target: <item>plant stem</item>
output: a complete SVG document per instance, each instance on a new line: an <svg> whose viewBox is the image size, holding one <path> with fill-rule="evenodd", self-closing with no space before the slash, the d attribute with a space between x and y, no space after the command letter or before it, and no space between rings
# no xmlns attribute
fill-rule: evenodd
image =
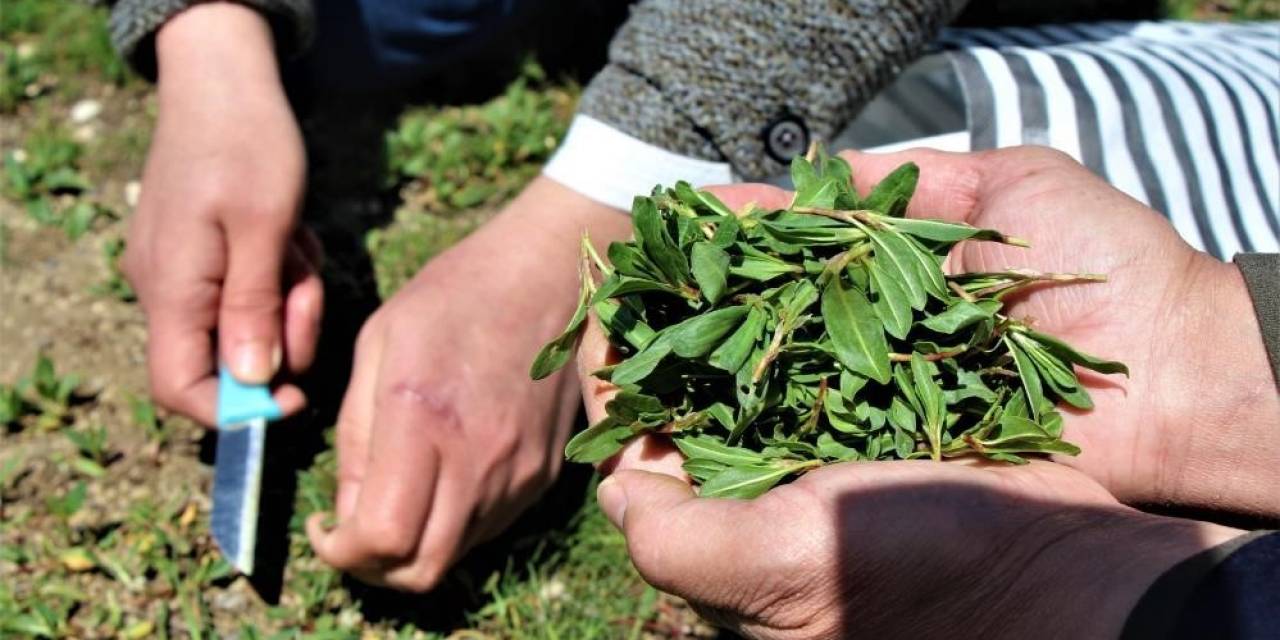
<svg viewBox="0 0 1280 640"><path fill-rule="evenodd" d="M955 357L964 353L968 350L967 347L955 350L930 354L920 354L925 361L934 362ZM890 360L894 362L910 362L913 354L890 353Z"/></svg>

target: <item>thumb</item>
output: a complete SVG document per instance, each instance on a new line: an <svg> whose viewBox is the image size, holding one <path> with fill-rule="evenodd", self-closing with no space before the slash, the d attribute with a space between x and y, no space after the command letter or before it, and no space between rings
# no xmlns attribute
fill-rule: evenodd
<svg viewBox="0 0 1280 640"><path fill-rule="evenodd" d="M849 162L858 191L865 197L875 185L905 163L914 162L919 168L919 182L908 206L907 215L914 217L937 218L965 223L974 215L984 182L984 162L989 162L986 155L971 153L954 153L922 148L890 153L871 153L852 150L843 151L838 155Z"/></svg>
<svg viewBox="0 0 1280 640"><path fill-rule="evenodd" d="M625 535L632 561L644 579L658 589L696 601L718 600L718 590L741 547L735 534L752 521L751 503L744 501L698 498L688 483L664 474L633 470L622 470L602 481L597 490L598 501L605 514Z"/></svg>
<svg viewBox="0 0 1280 640"><path fill-rule="evenodd" d="M281 331L282 315L281 281L287 235L268 232L260 228L247 230L238 237L229 233L228 269L221 293L218 332L221 356L236 378L245 383L267 383L279 368L282 357Z"/></svg>

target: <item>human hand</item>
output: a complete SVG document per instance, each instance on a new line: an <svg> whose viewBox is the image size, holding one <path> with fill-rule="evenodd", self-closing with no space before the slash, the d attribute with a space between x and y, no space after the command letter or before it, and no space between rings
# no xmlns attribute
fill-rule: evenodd
<svg viewBox="0 0 1280 640"><path fill-rule="evenodd" d="M1047 272L1083 272L1107 274L1107 283L1044 287L1008 298L1012 315L1032 317L1037 328L1091 353L1128 364L1132 375L1128 379L1078 372L1094 398L1095 409L1083 412L1064 407L1065 438L1081 446L1079 457L1055 456L1055 460L1084 471L1126 503L1172 503L1280 518L1280 466L1268 452L1280 451L1280 407L1251 303L1237 269L1190 248L1160 215L1114 189L1063 154L1041 148L1021 148L969 154L954 154L921 150L882 155L846 153L862 193L904 162L915 161L921 168L920 183L908 209L908 216L948 219L996 229L1031 241L1030 250L986 242L964 242L949 255L949 271L1001 271L1017 266ZM590 420L599 421L614 387L584 374L604 366L609 344L593 324L583 338L578 360ZM679 457L656 438L641 438L608 465L663 471L680 478ZM739 185L712 190L735 207L752 200L769 209L788 205L789 193L759 185Z"/></svg>
<svg viewBox="0 0 1280 640"><path fill-rule="evenodd" d="M625 535L632 561L645 579L659 589L688 599L702 616L751 638L940 637L1116 637L1138 599L1156 577L1183 559L1244 533L1215 525L1150 515L1119 505L1102 487L1076 470L1042 460L1020 467L961 461L922 461L846 463L824 467L750 501L697 498L688 484L662 474L633 470L618 471L599 485L600 508Z"/></svg>
<svg viewBox="0 0 1280 640"><path fill-rule="evenodd" d="M1012 266L1048 272L1106 273L1107 283L1043 287L1011 299L1010 313L1034 319L1036 327L1088 352L1126 363L1132 375L1127 379L1078 371L1097 405L1090 411L1065 410L1065 438L1082 447L1079 457L1055 456L1055 460L1086 472L1125 503L1170 503L1280 518L1280 466L1273 452L1280 450L1280 396L1276 392L1250 298L1237 268L1191 248L1159 214L1115 189L1064 154L1043 148L1027 147L967 154L915 150L892 154L845 153L863 192L905 161L915 161L921 168L920 184L907 215L942 218L1000 230L1031 242L1030 250L983 242L964 242L950 255L950 271L1000 271Z"/></svg>
<svg viewBox="0 0 1280 640"><path fill-rule="evenodd" d="M143 192L129 229L123 266L148 319L148 362L153 397L160 404L211 425L215 420L217 361L224 362L238 379L250 383L268 383L282 365L290 372L302 372L312 361L320 324L323 290L317 271L321 248L315 238L295 229L304 183L305 160L301 137L278 77L270 26L252 9L232 3L210 3L189 8L168 21L157 36L156 48L159 65L159 116L143 178ZM276 400L286 414L299 410L306 401L300 389L286 383L275 390Z"/></svg>
<svg viewBox="0 0 1280 640"><path fill-rule="evenodd" d="M543 492L557 474L570 427L579 405L577 380L565 372L534 383L528 376L529 367L542 343L562 327L577 291L578 235L586 228L598 243L625 236L630 226L628 217L545 178L538 178L495 219L433 260L366 322L357 341L354 371L340 412L337 429L338 483L336 528L326 531L321 514L312 517L306 530L320 559L367 582L412 591L428 591L468 548L498 534Z"/></svg>

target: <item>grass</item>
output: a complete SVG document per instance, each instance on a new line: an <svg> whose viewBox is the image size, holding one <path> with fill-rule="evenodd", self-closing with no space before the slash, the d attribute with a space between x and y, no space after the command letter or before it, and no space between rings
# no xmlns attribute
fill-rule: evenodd
<svg viewBox="0 0 1280 640"><path fill-rule="evenodd" d="M561 638L683 636L688 615L640 581L629 564L624 543L595 506L591 485L561 486L552 502L579 506L555 521L522 523L502 541L477 553L450 576L442 592L421 600L359 586L317 561L301 529L307 514L332 507L334 460L331 444L298 474L295 508L288 526L288 556L280 602L264 605L234 575L213 546L208 533L207 463L197 461L202 430L162 415L138 390L115 387L111 370L95 372L110 382L96 397L76 397L81 380L41 355L22 380L0 385L0 637L221 638L237 632L243 638ZM119 118L93 141L80 141L61 116L74 101L134 82L106 46L103 11L75 3L9 0L0 14L0 63L3 67L0 111L20 120L19 137L7 151L0 193L38 223L35 231L5 220L3 241L16 244L57 228L67 251L100 251L105 277L91 289L108 305L129 305L134 297L119 269L123 226L101 203L113 182L138 174L151 118ZM359 244L369 253L379 295L388 297L427 260L465 236L535 176L563 134L577 97L578 87L549 79L532 63L503 92L480 104L409 109L387 130L383 193L399 202L390 222L368 231Z"/></svg>
<svg viewBox="0 0 1280 640"><path fill-rule="evenodd" d="M3 157L3 195L22 203L29 216L37 223L46 226L61 228L70 240L78 239L91 229L99 219L114 217L114 213L97 201L86 196L92 185L80 168L84 149L64 126L41 110L35 123L27 132L21 147L8 151Z"/></svg>
<svg viewBox="0 0 1280 640"><path fill-rule="evenodd" d="M9 0L0 13L0 112L12 112L22 104L52 93L65 98L83 94L85 80L122 85L132 79L127 67L113 51L106 28L105 9L67 0Z"/></svg>
<svg viewBox="0 0 1280 640"><path fill-rule="evenodd" d="M595 506L593 485L582 478L563 484L506 538L478 551L450 576L441 593L425 598L400 596L356 585L314 558L301 529L307 514L332 508L335 460L331 441L297 473L293 512L287 528L287 561L279 603L261 603L222 560L208 536L208 461L200 461L202 429L159 412L138 390L114 382L119 370L91 371L107 385L92 397L77 397L81 380L42 354L20 380L0 380L0 637L222 638L237 632L242 638L660 638L710 635L675 601L646 587L630 566L623 541ZM69 251L99 252L104 278L92 289L110 309L127 309L134 297L119 269L124 221L107 214L105 183L139 175L151 117L122 118L93 142L80 142L57 116L78 99L136 83L107 47L102 10L69 1L5 0L0 25L0 112L21 123L0 179L3 197L45 227L32 231L8 218L0 224L0 255L50 233ZM530 64L504 92L479 105L418 107L405 112L385 133L386 153L381 196L397 202L393 218L352 244L368 253L378 294L387 298L429 259L464 237L534 176L564 132L578 93L577 86L547 78ZM1275 0L1214 3L1168 0L1169 15L1250 19L1277 16ZM120 361L116 367L140 367L141 363Z"/></svg>

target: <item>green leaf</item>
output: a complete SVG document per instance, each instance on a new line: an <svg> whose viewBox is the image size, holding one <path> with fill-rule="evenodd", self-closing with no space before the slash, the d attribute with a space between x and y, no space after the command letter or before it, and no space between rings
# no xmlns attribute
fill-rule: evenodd
<svg viewBox="0 0 1280 640"><path fill-rule="evenodd" d="M1076 350L1062 341L1049 335L1026 329L1025 334L1042 344L1046 350L1061 359L1097 372L1107 374L1120 373L1129 376L1129 371L1127 366L1120 362L1104 360Z"/></svg>
<svg viewBox="0 0 1280 640"><path fill-rule="evenodd" d="M819 293L816 286L810 280L797 280L781 288L778 297L781 307L779 315L783 322L787 324L789 329L793 328L806 311L819 299Z"/></svg>
<svg viewBox="0 0 1280 640"><path fill-rule="evenodd" d="M635 317L630 309L612 300L604 300L592 306L601 325L605 332L612 336L620 336L628 343L637 349L642 349L656 336L656 332L644 322Z"/></svg>
<svg viewBox="0 0 1280 640"><path fill-rule="evenodd" d="M996 437L983 441L984 445L996 447L1003 445L1009 445L1019 442L1025 443L1056 439L1042 428L1038 423L1025 417L1006 414L1001 416L998 422L1000 429L999 433Z"/></svg>
<svg viewBox="0 0 1280 640"><path fill-rule="evenodd" d="M892 400L887 415L888 422L897 429L909 433L915 433L917 429L916 414L900 397L896 396Z"/></svg>
<svg viewBox="0 0 1280 640"><path fill-rule="evenodd" d="M669 334L660 333L648 346L615 366L612 372L610 379L613 383L619 385L636 383L643 379L653 372L664 358L672 352Z"/></svg>
<svg viewBox="0 0 1280 640"><path fill-rule="evenodd" d="M915 190L919 175L919 167L913 163L906 163L893 171L880 182L862 202L862 207L890 216L899 217L904 215L909 201Z"/></svg>
<svg viewBox="0 0 1280 640"><path fill-rule="evenodd" d="M929 440L934 459L940 459L942 429L946 411L945 397L940 386L934 378L930 370L929 365L919 353L912 352L910 365L915 391L924 412L924 432Z"/></svg>
<svg viewBox="0 0 1280 640"><path fill-rule="evenodd" d="M702 294L709 303L716 304L726 288L730 262L730 257L723 249L709 242L698 242L693 245L691 253L692 274Z"/></svg>
<svg viewBox="0 0 1280 640"><path fill-rule="evenodd" d="M853 371L883 384L889 381L891 374L888 347L883 328L871 305L861 291L846 286L843 278L835 278L823 291L821 304L822 316L832 340L837 359L846 367Z"/></svg>
<svg viewBox="0 0 1280 640"><path fill-rule="evenodd" d="M99 207L92 203L83 201L78 201L65 212L63 218L63 228L68 238L74 240L78 239L91 228L94 222L101 214Z"/></svg>
<svg viewBox="0 0 1280 640"><path fill-rule="evenodd" d="M726 465L712 460L697 458L690 458L682 464L683 470L701 483L725 469Z"/></svg>
<svg viewBox="0 0 1280 640"><path fill-rule="evenodd" d="M811 207L829 209L834 207L839 189L837 183L828 179L820 179L811 183L802 189L797 189L790 208Z"/></svg>
<svg viewBox="0 0 1280 640"><path fill-rule="evenodd" d="M759 255L744 255L735 259L736 264L731 264L729 270L730 274L742 278L764 282L783 275L803 273L804 268L765 254Z"/></svg>
<svg viewBox="0 0 1280 640"><path fill-rule="evenodd" d="M670 328L672 350L676 355L686 358L699 357L706 354L716 347L726 335L740 324L750 307L745 304L708 312L704 314L694 316Z"/></svg>
<svg viewBox="0 0 1280 640"><path fill-rule="evenodd" d="M885 280L894 280L906 294L911 308L917 310L922 310L928 301L925 286L919 274L918 260L911 248L903 239L890 232L871 230L870 236L875 248L875 262L884 273Z"/></svg>
<svg viewBox="0 0 1280 640"><path fill-rule="evenodd" d="M768 235L782 242L813 246L825 246L834 245L845 246L866 238L866 233L857 227L846 225L814 224L783 224L766 221L760 225ZM825 222L830 219L813 216L806 216L812 220Z"/></svg>
<svg viewBox="0 0 1280 640"><path fill-rule="evenodd" d="M86 476L93 478L100 478L105 475L106 471L100 464L92 460L82 457L78 457L71 461L70 466L75 470Z"/></svg>
<svg viewBox="0 0 1280 640"><path fill-rule="evenodd" d="M720 439L701 435L682 435L672 440L686 458L693 459L697 458L711 460L726 466L761 464L767 459L759 453L745 448L724 444Z"/></svg>
<svg viewBox="0 0 1280 640"><path fill-rule="evenodd" d="M611 242L607 251L610 264L618 274L651 280L661 278L661 273L657 268L644 254L637 246L631 244L619 242Z"/></svg>
<svg viewBox="0 0 1280 640"><path fill-rule="evenodd" d="M735 420L732 409L728 405L723 402L715 402L708 406L705 410L708 414L727 430L732 430Z"/></svg>
<svg viewBox="0 0 1280 640"><path fill-rule="evenodd" d="M684 181L678 181L675 188L677 196L686 204L692 207L704 209L717 215L733 217L733 212L726 205L710 192L702 190L696 190L688 183Z"/></svg>
<svg viewBox="0 0 1280 640"><path fill-rule="evenodd" d="M623 423L648 422L664 423L667 412L661 400L655 396L623 390L619 392L606 403L606 413Z"/></svg>
<svg viewBox="0 0 1280 640"><path fill-rule="evenodd" d="M949 299L950 293L946 285L945 275L942 269L942 259L926 250L919 242L908 236L902 236L895 233L888 234L893 236L911 250L911 255L917 275L926 293L944 302Z"/></svg>
<svg viewBox="0 0 1280 640"><path fill-rule="evenodd" d="M561 334L542 347L531 365L530 374L532 379L539 380L547 377L564 366L572 356L579 336L584 326L590 297L590 276L586 273L581 273L582 280L577 306L566 327Z"/></svg>
<svg viewBox="0 0 1280 640"><path fill-rule="evenodd" d="M838 441L829 433L822 433L817 437L816 444L819 454L826 459L840 461L848 461L859 460L861 456L858 450L848 446Z"/></svg>
<svg viewBox="0 0 1280 640"><path fill-rule="evenodd" d="M1094 406L1088 393L1080 383L1069 363L1061 360L1040 346L1040 343L1019 333L1011 333L1013 338L1030 358L1040 375L1041 381L1046 385L1060 398L1078 409L1090 409Z"/></svg>
<svg viewBox="0 0 1280 640"><path fill-rule="evenodd" d="M732 246L738 241L741 230L741 226L736 217L731 215L715 221L716 230L710 242L723 249L726 249Z"/></svg>
<svg viewBox="0 0 1280 640"><path fill-rule="evenodd" d="M905 431L898 429L894 429L893 436L893 448L896 455L901 459L906 459L914 453L916 448L914 439Z"/></svg>
<svg viewBox="0 0 1280 640"><path fill-rule="evenodd" d="M1026 400L1029 406L1031 417L1038 417L1045 406L1051 406L1044 396L1042 382L1037 369L1028 355L1013 341L1006 336L1003 340L1013 357L1026 395Z"/></svg>
<svg viewBox="0 0 1280 640"><path fill-rule="evenodd" d="M757 306L752 306L745 319L738 328L711 353L707 360L708 364L731 373L737 372L749 358L753 349L764 333L767 314L763 309Z"/></svg>
<svg viewBox="0 0 1280 640"><path fill-rule="evenodd" d="M878 261L871 261L869 268L871 287L876 296L872 304L875 311L889 335L901 340L906 338L911 326L913 317L910 298L901 281L887 275Z"/></svg>
<svg viewBox="0 0 1280 640"><path fill-rule="evenodd" d="M614 418L607 417L600 422L574 436L566 445L565 455L570 461L584 463L596 463L607 459L620 451L628 440L635 435L631 426L619 424Z"/></svg>
<svg viewBox="0 0 1280 640"><path fill-rule="evenodd" d="M840 395L844 398L851 401L856 397L858 393L867 383L867 378L842 368L839 378L839 383Z"/></svg>
<svg viewBox="0 0 1280 640"><path fill-rule="evenodd" d="M749 499L759 496L774 486L784 478L798 471L798 466L794 464L776 464L772 465L742 465L729 467L711 477L702 485L700 496L705 497Z"/></svg>
<svg viewBox="0 0 1280 640"><path fill-rule="evenodd" d="M790 174L792 181L792 186L795 191L808 190L813 189L815 184L819 182L819 178L815 169L811 163L802 155L797 155L792 158L790 165Z"/></svg>
<svg viewBox="0 0 1280 640"><path fill-rule="evenodd" d="M639 278L615 273L602 283L590 300L591 305L610 298L615 298L635 293L654 292L661 292L676 295L681 295L678 290L665 283L645 278Z"/></svg>
<svg viewBox="0 0 1280 640"><path fill-rule="evenodd" d="M666 222L652 198L636 197L632 208L633 226L637 246L661 272L669 284L679 286L688 282L690 275L688 262L668 231Z"/></svg>
<svg viewBox="0 0 1280 640"><path fill-rule="evenodd" d="M970 239L997 241L1002 241L1006 239L1005 235L995 230L978 228L964 223L930 219L904 218L888 218L883 221L900 232L908 234L918 238L937 242L952 243Z"/></svg>
<svg viewBox="0 0 1280 640"><path fill-rule="evenodd" d="M977 303L972 303L962 299L955 299L945 311L921 321L921 325L939 333L950 335L982 320L992 318L1001 305L1000 301L990 300L984 300Z"/></svg>

